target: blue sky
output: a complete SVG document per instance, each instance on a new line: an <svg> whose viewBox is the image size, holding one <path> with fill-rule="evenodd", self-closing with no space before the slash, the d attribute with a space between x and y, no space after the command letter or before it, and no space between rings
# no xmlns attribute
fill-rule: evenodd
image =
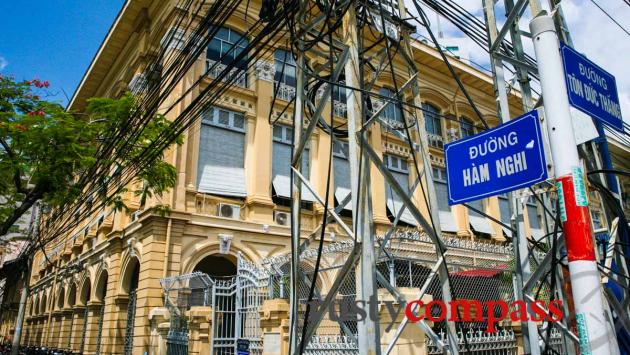
<svg viewBox="0 0 630 355"><path fill-rule="evenodd" d="M23 1L0 1L0 12L2 19L0 26L0 73L7 75L13 75L17 80L37 78L50 81L51 91L55 96L55 100L60 101L65 105L67 101L63 91L70 97L73 93L125 0L35 0Z"/></svg>
<svg viewBox="0 0 630 355"><path fill-rule="evenodd" d="M37 77L51 82L53 92L57 94L55 98L65 104L67 102L63 90L70 98L125 0L21 0L0 2L0 13L2 17L0 24L0 73L13 75L18 79L31 79ZM623 32L588 0L566 0L562 2L569 27L573 35L576 48L617 77L617 82L623 114L626 121L630 121L630 77L627 67L627 55L630 51L630 37ZM630 28L630 8L621 0L598 0L601 5L621 23ZM469 40L462 38L466 42L472 60L487 66L488 62L487 54ZM481 18L481 0L457 0L460 4ZM464 37L443 19L444 32L447 37ZM524 29L528 19L524 18ZM532 47L527 42L525 47Z"/></svg>

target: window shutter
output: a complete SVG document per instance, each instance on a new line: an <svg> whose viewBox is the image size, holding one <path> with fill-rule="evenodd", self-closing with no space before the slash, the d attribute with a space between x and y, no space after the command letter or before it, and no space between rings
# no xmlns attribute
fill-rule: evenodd
<svg viewBox="0 0 630 355"><path fill-rule="evenodd" d="M499 203L500 215L500 221L509 226L511 223L511 206L509 199L504 195L500 195L498 199ZM511 230L505 227L502 227L507 236L509 237L513 236Z"/></svg>
<svg viewBox="0 0 630 355"><path fill-rule="evenodd" d="M291 169L291 162L292 158L291 153L290 136L292 133L292 128L285 126L274 126L274 140L272 150L272 183L275 194L279 197L287 198L291 197L290 193L291 189L290 183ZM302 154L301 174L308 179L310 178L310 153L307 147ZM302 200L309 202L314 202L315 198L306 187L302 186Z"/></svg>
<svg viewBox="0 0 630 355"><path fill-rule="evenodd" d="M209 119L204 119L201 126L200 136L197 186L199 192L227 196L246 197L245 171L244 166L245 135L243 131L220 127L214 124L219 114L219 109L211 109ZM237 126L240 124L240 115L224 110L220 110L223 114L227 112Z"/></svg>
<svg viewBox="0 0 630 355"><path fill-rule="evenodd" d="M472 201L468 202L468 205L474 208L483 212L485 212L483 201L484 200L474 200L476 201ZM485 218L484 216L479 213L476 212L471 209L468 209L469 216L474 216L478 217Z"/></svg>
<svg viewBox="0 0 630 355"><path fill-rule="evenodd" d="M527 204L528 217L531 230L532 229L541 229L541 227L538 219L538 215L537 206L534 204Z"/></svg>
<svg viewBox="0 0 630 355"><path fill-rule="evenodd" d="M409 185L409 176L404 158L389 155L385 155L384 159L391 173L396 181L403 189L407 194L410 190ZM388 182L385 182L386 195L387 201L387 207L392 215L395 217L403 206L402 200L396 193ZM416 219L412 215L406 207L401 216L400 220L411 225L417 225Z"/></svg>
<svg viewBox="0 0 630 355"><path fill-rule="evenodd" d="M442 211L450 212L450 207L448 203L448 186L445 182L435 181L436 196L437 196L439 210Z"/></svg>

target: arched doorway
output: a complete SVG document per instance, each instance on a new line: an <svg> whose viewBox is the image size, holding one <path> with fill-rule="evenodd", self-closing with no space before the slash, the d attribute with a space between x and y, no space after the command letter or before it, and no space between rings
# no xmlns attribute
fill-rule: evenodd
<svg viewBox="0 0 630 355"><path fill-rule="evenodd" d="M236 257L231 255L213 254L205 257L194 267L193 271L199 271L208 274L212 279L221 278L232 277L237 274Z"/></svg>
<svg viewBox="0 0 630 355"><path fill-rule="evenodd" d="M127 318L124 345L124 354L127 355L127 354L131 355L133 350L133 343L135 320L137 295L137 291L139 279L139 271L140 265L138 259L132 258L127 266L123 280L123 291L128 292L127 314Z"/></svg>
<svg viewBox="0 0 630 355"><path fill-rule="evenodd" d="M96 341L96 348L95 353L98 355L101 353L101 344L103 339L102 335L103 327L105 312L105 301L107 289L108 275L105 270L101 275L96 284L95 292L95 296L97 301L101 302L98 323Z"/></svg>
<svg viewBox="0 0 630 355"><path fill-rule="evenodd" d="M42 344L44 331L44 327L46 326L46 318L43 318L40 322L40 326L38 330L36 343L39 344L37 345ZM45 292L44 292L41 300L40 301L40 313L44 315L46 314L47 310L47 296Z"/></svg>
<svg viewBox="0 0 630 355"><path fill-rule="evenodd" d="M51 346L55 347L59 347L65 345L60 343L63 335L63 331L65 319L66 316L61 312L65 307L65 296L66 292L64 284L60 284L57 295L55 308L58 312L52 316L54 320L51 328L52 334L50 340Z"/></svg>
<svg viewBox="0 0 630 355"><path fill-rule="evenodd" d="M67 341L67 349L73 349L74 328L75 324L74 319L74 312L75 312L74 308L76 304L77 288L76 283L72 282L69 289L68 294L67 306L74 310L70 315L70 323L68 336Z"/></svg>
<svg viewBox="0 0 630 355"><path fill-rule="evenodd" d="M234 278L237 273L236 258L230 255L213 254L205 257L194 267L193 272L201 272L206 274L215 282L223 283ZM192 279L189 284L190 289L190 293L188 297L188 304L191 306L205 306L210 305L211 300L207 297L209 296L207 285L202 284L198 279Z"/></svg>
<svg viewBox="0 0 630 355"><path fill-rule="evenodd" d="M82 319L81 338L80 347L79 347L81 353L85 352L84 351L88 321L88 309L87 305L90 300L91 290L91 282L89 278L84 281L80 291L79 299L80 305L84 307Z"/></svg>

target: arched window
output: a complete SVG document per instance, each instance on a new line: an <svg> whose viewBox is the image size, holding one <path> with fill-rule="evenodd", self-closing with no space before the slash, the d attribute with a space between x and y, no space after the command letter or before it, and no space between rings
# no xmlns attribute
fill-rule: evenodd
<svg viewBox="0 0 630 355"><path fill-rule="evenodd" d="M248 45L248 40L240 34L232 29L220 27L215 35L210 42L208 47L207 56L208 60L219 61L226 65L230 65L234 63L239 68L243 70L247 70L247 57L244 58L235 63L236 58L243 52ZM213 32L216 28L212 27L209 31Z"/></svg>
<svg viewBox="0 0 630 355"><path fill-rule="evenodd" d="M207 53L207 66L209 71L208 75L213 78L219 77L223 72L225 68L214 63L219 62L223 65L228 66L233 66L237 71L230 70L230 74L223 77L223 80L230 81L236 85L242 87L248 87L247 73L248 59L246 55L239 59L239 55L248 47L248 40L240 34L228 28L221 27L217 29L216 27L211 27L210 32L218 31L209 43Z"/></svg>
<svg viewBox="0 0 630 355"><path fill-rule="evenodd" d="M474 135L475 131L473 122L469 119L463 116L459 119L460 124L461 138L466 138Z"/></svg>
<svg viewBox="0 0 630 355"><path fill-rule="evenodd" d="M275 76L274 80L281 83L291 87L296 87L297 80L296 79L296 72L297 70L295 61L291 52L281 49L277 49L274 54L275 62Z"/></svg>
<svg viewBox="0 0 630 355"><path fill-rule="evenodd" d="M428 133L433 135L442 136L442 129L441 125L440 112L438 108L431 104L427 103L423 103L422 106L423 113L425 120L425 126Z"/></svg>
<svg viewBox="0 0 630 355"><path fill-rule="evenodd" d="M382 110L381 117L388 121L393 122L404 123L402 110L400 104L396 104L389 102L385 102L386 107ZM391 89L383 87L379 90L379 94L383 96L391 98L396 99L396 95Z"/></svg>

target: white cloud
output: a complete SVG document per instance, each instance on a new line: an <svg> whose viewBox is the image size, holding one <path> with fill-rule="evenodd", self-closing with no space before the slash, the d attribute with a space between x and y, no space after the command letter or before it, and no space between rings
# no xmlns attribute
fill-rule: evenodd
<svg viewBox="0 0 630 355"><path fill-rule="evenodd" d="M0 70L2 70L7 66L8 66L9 63L4 57L0 56Z"/></svg>
<svg viewBox="0 0 630 355"><path fill-rule="evenodd" d="M628 53L630 53L630 37L615 24L600 10L588 0L567 0L562 2L564 14L576 49L585 55L594 62L616 77L624 120L630 123L630 73L628 69ZM630 8L623 1L613 2L604 2L600 1L599 4L620 23L627 27L630 22Z"/></svg>
<svg viewBox="0 0 630 355"><path fill-rule="evenodd" d="M628 69L628 53L630 53L630 37L623 31L589 0L564 0L561 5L576 49L616 77L624 120L630 123L630 73ZM599 1L598 3L622 25L630 28L630 7L626 6L623 1ZM470 54L470 60L489 68L489 58L486 51L470 40L456 42ZM481 0L460 0L456 2L485 23ZM465 34L458 30L453 24L442 18L440 25L445 38L441 44L446 45L447 38L467 38ZM421 5L430 20L432 29L437 36L437 15L425 5ZM502 6L502 0L495 7L495 13L500 27L505 20L505 12ZM518 26L527 32L531 15L528 8ZM527 38L523 38L523 44L526 53L534 57L532 41ZM412 15L418 14L411 0L405 0L407 7ZM419 33L424 36L428 36L428 32L417 23ZM510 74L505 78L510 80Z"/></svg>

